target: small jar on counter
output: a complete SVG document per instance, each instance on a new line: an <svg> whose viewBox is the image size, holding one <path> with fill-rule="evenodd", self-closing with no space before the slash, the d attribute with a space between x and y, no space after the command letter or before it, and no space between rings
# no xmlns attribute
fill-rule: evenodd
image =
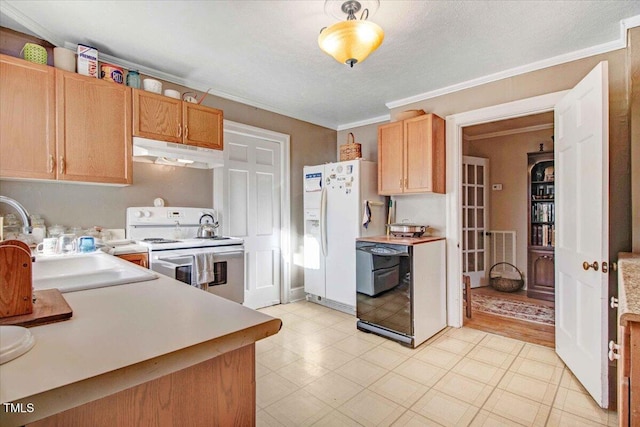
<svg viewBox="0 0 640 427"><path fill-rule="evenodd" d="M58 237L63 234L65 233L65 227L61 225L54 225L50 227L49 226L48 235L50 237Z"/></svg>
<svg viewBox="0 0 640 427"><path fill-rule="evenodd" d="M31 215L32 235L35 243L41 243L46 236L47 232L44 219L41 218L40 215L34 214Z"/></svg>

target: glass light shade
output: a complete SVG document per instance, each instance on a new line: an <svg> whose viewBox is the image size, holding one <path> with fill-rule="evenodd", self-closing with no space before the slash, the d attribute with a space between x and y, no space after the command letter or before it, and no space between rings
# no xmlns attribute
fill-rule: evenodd
<svg viewBox="0 0 640 427"><path fill-rule="evenodd" d="M318 37L318 43L321 49L333 57L339 62L353 66L355 63L364 61L369 55L379 47L384 38L384 33L380 26L372 22L361 20L349 20L339 22L323 30Z"/></svg>

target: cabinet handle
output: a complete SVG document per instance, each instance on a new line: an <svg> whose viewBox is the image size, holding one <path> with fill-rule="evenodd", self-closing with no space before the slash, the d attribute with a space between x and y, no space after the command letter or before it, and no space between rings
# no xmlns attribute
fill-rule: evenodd
<svg viewBox="0 0 640 427"><path fill-rule="evenodd" d="M54 161L55 163L54 157L53 155L49 155L48 169L47 172L49 173L53 173L54 171Z"/></svg>
<svg viewBox="0 0 640 427"><path fill-rule="evenodd" d="M582 265L584 270L589 270L589 268L593 268L595 270L593 271L598 271L599 267L599 265L597 261L595 261L591 264L590 264L586 261L584 261Z"/></svg>
<svg viewBox="0 0 640 427"><path fill-rule="evenodd" d="M60 156L59 165L59 172L60 174L64 174L65 172L65 165L64 156Z"/></svg>
<svg viewBox="0 0 640 427"><path fill-rule="evenodd" d="M185 126L184 129L184 138L187 139L188 139L188 126Z"/></svg>
<svg viewBox="0 0 640 427"><path fill-rule="evenodd" d="M399 184L400 188L403 188L403 180L401 177L400 180Z"/></svg>
<svg viewBox="0 0 640 427"><path fill-rule="evenodd" d="M603 262L602 265L602 273L608 273L608 266L607 262Z"/></svg>
<svg viewBox="0 0 640 427"><path fill-rule="evenodd" d="M621 347L617 344L616 344L613 340L609 342L609 348L608 357L610 361L613 361L621 358L620 354L617 353L620 348Z"/></svg>
<svg viewBox="0 0 640 427"><path fill-rule="evenodd" d="M181 137L182 135L182 126L179 122L178 125L178 130L177 137Z"/></svg>
<svg viewBox="0 0 640 427"><path fill-rule="evenodd" d="M404 181L404 188L408 188L408 178L405 178Z"/></svg>
<svg viewBox="0 0 640 427"><path fill-rule="evenodd" d="M617 308L619 304L618 305L618 300L617 298L612 296L610 300L610 306L612 309Z"/></svg>

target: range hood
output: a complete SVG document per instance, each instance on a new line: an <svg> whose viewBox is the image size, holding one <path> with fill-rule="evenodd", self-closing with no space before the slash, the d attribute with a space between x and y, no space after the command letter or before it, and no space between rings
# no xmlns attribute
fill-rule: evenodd
<svg viewBox="0 0 640 427"><path fill-rule="evenodd" d="M167 165L205 169L210 169L223 166L223 152L218 150L153 140L139 137L133 137L133 161Z"/></svg>

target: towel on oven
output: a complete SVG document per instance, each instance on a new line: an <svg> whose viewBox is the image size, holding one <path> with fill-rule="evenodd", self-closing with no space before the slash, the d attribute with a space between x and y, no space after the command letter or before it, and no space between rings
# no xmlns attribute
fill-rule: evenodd
<svg viewBox="0 0 640 427"><path fill-rule="evenodd" d="M362 220L362 224L365 229L369 227L368 226L371 221L371 213L370 204L368 200L364 200L364 211Z"/></svg>
<svg viewBox="0 0 640 427"><path fill-rule="evenodd" d="M215 271L214 266L215 262L213 253L200 253L198 254L194 254L194 267L196 278L195 283L201 288L206 287L202 285L204 285L215 281Z"/></svg>

